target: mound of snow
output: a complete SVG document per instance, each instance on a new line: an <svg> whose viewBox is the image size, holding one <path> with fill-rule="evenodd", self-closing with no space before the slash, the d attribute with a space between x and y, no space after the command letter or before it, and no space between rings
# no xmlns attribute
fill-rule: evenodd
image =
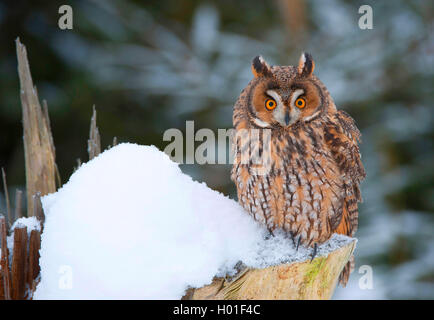
<svg viewBox="0 0 434 320"><path fill-rule="evenodd" d="M250 218L236 202L210 189L203 183L196 182L181 172L177 164L171 161L167 155L152 146L142 146L131 144L121 144L108 150L79 168L59 191L42 198L46 218L40 251L41 279L33 299L180 299L188 287L200 287L210 283L215 275L233 274L236 262L241 261L251 267L261 267L284 261L304 260L312 251L301 248L296 253L291 240L280 234L267 240L265 230ZM324 254L349 241L344 237L335 237L320 249L320 254Z"/></svg>

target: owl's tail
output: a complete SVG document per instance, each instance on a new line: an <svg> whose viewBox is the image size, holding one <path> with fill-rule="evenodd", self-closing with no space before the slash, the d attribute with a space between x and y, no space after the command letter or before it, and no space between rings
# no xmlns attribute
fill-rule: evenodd
<svg viewBox="0 0 434 320"><path fill-rule="evenodd" d="M358 220L358 215L357 200L354 194L353 194L345 198L344 202L342 218L340 223L338 227L335 231L336 233L343 234L349 236L353 236L357 228ZM339 284L345 287L348 281L350 275L354 269L355 263L354 255L352 255L350 259L345 266L342 271L339 277Z"/></svg>

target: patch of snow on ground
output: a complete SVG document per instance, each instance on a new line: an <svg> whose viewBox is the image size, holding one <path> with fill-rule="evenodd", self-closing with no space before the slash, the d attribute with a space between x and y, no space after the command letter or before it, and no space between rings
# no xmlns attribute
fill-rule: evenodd
<svg viewBox="0 0 434 320"><path fill-rule="evenodd" d="M41 279L33 299L180 299L188 287L200 287L210 283L215 275L233 274L235 266L239 260L250 267L262 267L281 262L306 260L312 253L311 249L300 248L296 252L291 239L281 232L266 240L267 231L260 226L234 201L183 174L176 163L172 162L167 155L152 146L141 146L133 144L121 144L108 150L79 168L59 191L42 198L46 218L41 246ZM342 236L335 236L319 248L319 254L324 255L352 240Z"/></svg>

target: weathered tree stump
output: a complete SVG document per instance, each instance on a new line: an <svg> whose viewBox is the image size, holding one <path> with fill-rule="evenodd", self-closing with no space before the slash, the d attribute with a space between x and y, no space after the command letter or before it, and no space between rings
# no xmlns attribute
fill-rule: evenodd
<svg viewBox="0 0 434 320"><path fill-rule="evenodd" d="M211 284L198 289L190 289L190 292L186 295L185 299L201 300L306 300L327 299L331 298L338 282L339 275L343 268L349 260L355 248L356 240L354 240L325 256L317 257L312 261L308 260L302 262L286 263L261 269L252 269L246 268L239 272L237 276L231 279L219 278L215 278Z"/></svg>

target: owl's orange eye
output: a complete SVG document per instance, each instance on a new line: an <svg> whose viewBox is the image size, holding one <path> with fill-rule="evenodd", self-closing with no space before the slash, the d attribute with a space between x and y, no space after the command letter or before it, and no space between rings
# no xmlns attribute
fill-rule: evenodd
<svg viewBox="0 0 434 320"><path fill-rule="evenodd" d="M265 106L268 110L272 110L277 106L276 102L272 99L267 99L265 102Z"/></svg>
<svg viewBox="0 0 434 320"><path fill-rule="evenodd" d="M295 105L299 108L304 108L306 104L305 100L303 98L299 98L295 101Z"/></svg>

